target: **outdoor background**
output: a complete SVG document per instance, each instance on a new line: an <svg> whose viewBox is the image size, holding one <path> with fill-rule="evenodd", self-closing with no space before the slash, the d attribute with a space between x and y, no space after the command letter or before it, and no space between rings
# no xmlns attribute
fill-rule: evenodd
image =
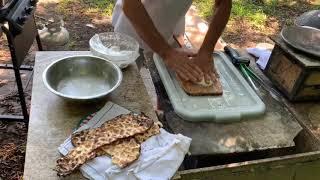
<svg viewBox="0 0 320 180"><path fill-rule="evenodd" d="M233 0L233 5L231 18L223 35L223 39L234 46L242 48L249 47L254 47L256 43L267 42L272 43L268 37L273 35L277 35L283 26L292 24L295 18L304 12L314 9L320 9L320 0ZM70 39L69 43L63 46L57 46L45 47L45 50L89 50L88 41L95 33L112 31L111 20L112 9L115 1L111 0L40 0L38 6L36 14L37 23L40 25L50 18L57 20L61 18L65 21L65 25L70 34ZM24 157L27 131L26 126L22 123L12 123L0 122L0 179L21 179L23 173ZM20 110L15 85L13 73L7 70L0 70L0 113L5 114L19 114ZM212 0L194 0L193 2L202 18L209 21L212 15ZM0 37L0 63L10 63L9 59L10 55L6 46L5 36ZM33 65L35 48L32 48L25 64ZM26 97L29 105L30 104L31 86L32 81L26 88ZM26 85L31 76L29 72L22 72L22 77Z"/></svg>

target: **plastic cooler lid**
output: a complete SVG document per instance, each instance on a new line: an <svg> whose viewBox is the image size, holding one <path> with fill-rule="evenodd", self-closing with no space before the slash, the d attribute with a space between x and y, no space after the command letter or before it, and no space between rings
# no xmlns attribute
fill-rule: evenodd
<svg viewBox="0 0 320 180"><path fill-rule="evenodd" d="M176 113L185 120L192 121L213 121L222 123L227 122L239 121L245 118L262 115L265 111L265 105L230 61L222 52L214 53L215 65L220 76L220 80L223 87L223 96L190 96L184 92L179 83L175 78L173 73L168 71L162 60L158 55L154 54L154 61L172 105Z"/></svg>

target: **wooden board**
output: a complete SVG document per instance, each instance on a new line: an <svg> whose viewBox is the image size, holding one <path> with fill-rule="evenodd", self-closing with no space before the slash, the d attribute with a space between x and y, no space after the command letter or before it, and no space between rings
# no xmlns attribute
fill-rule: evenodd
<svg viewBox="0 0 320 180"><path fill-rule="evenodd" d="M298 154L272 158L257 160L243 162L223 165L191 170L179 171L176 175L174 179L185 180L191 180L195 179L200 180L214 179L223 180L235 180L233 179L242 180L297 180L314 180L319 179L320 175L320 171L318 170L320 165L320 150L315 152L311 152Z"/></svg>
<svg viewBox="0 0 320 180"><path fill-rule="evenodd" d="M267 73L270 78L277 82L281 87L282 88L290 94L293 93L294 87L296 83L301 76L301 74L303 70L298 64L293 62L286 57L282 50L276 45L276 46L271 57L269 63L271 64L268 66Z"/></svg>
<svg viewBox="0 0 320 180"><path fill-rule="evenodd" d="M308 55L295 50L291 47L287 46L281 38L277 37L278 38L273 38L276 44L273 50L269 61L265 70L266 74L278 89L282 92L292 101L299 101L320 99L320 92L318 87L320 84L319 78L320 70L320 63L319 58Z"/></svg>
<svg viewBox="0 0 320 180"><path fill-rule="evenodd" d="M179 76L176 76L178 81L179 82L181 86L188 95L195 96L213 95L222 95L223 93L223 91L220 80L218 79L215 81L214 81L212 85L207 87L202 85L196 84L190 81L186 81L182 80Z"/></svg>

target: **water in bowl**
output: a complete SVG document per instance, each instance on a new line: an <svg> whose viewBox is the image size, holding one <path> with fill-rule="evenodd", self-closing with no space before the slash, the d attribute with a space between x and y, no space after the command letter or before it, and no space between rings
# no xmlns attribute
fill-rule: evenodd
<svg viewBox="0 0 320 180"><path fill-rule="evenodd" d="M63 79L58 85L57 87L57 91L63 94L65 94L71 96L76 96L80 97L87 96L91 96L103 93L109 90L110 90L110 85L106 83L106 82L103 78L99 78L96 76L84 76L80 77L72 77Z"/></svg>

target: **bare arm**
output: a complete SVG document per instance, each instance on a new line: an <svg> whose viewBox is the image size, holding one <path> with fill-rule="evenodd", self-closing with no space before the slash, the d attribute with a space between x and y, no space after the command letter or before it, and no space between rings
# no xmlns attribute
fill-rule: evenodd
<svg viewBox="0 0 320 180"><path fill-rule="evenodd" d="M222 33L225 28L229 18L231 12L232 4L232 0L215 0L214 10L214 14L210 24L209 27L208 31L206 35L203 43L200 49L200 52L210 53L211 55L212 51L213 53L214 47Z"/></svg>
<svg viewBox="0 0 320 180"><path fill-rule="evenodd" d="M203 74L200 68L192 62L190 61L188 56L194 54L189 54L185 52L179 51L171 47L168 43L162 36L156 28L146 10L144 6L140 0L124 0L123 9L124 13L131 23L135 29L137 33L145 43L147 43L151 49L160 55L164 60L167 66L176 72L181 77L186 80L190 80L195 82L200 80Z"/></svg>
<svg viewBox="0 0 320 180"><path fill-rule="evenodd" d="M207 82L211 80L210 79L214 81L219 79L217 78L218 74L215 70L214 65L212 59L212 53L214 50L215 45L217 42L227 24L231 11L232 4L232 0L215 0L214 10L214 14L211 21L208 31L206 35L203 43L197 55L194 59L194 60L201 69L205 75L205 79Z"/></svg>

